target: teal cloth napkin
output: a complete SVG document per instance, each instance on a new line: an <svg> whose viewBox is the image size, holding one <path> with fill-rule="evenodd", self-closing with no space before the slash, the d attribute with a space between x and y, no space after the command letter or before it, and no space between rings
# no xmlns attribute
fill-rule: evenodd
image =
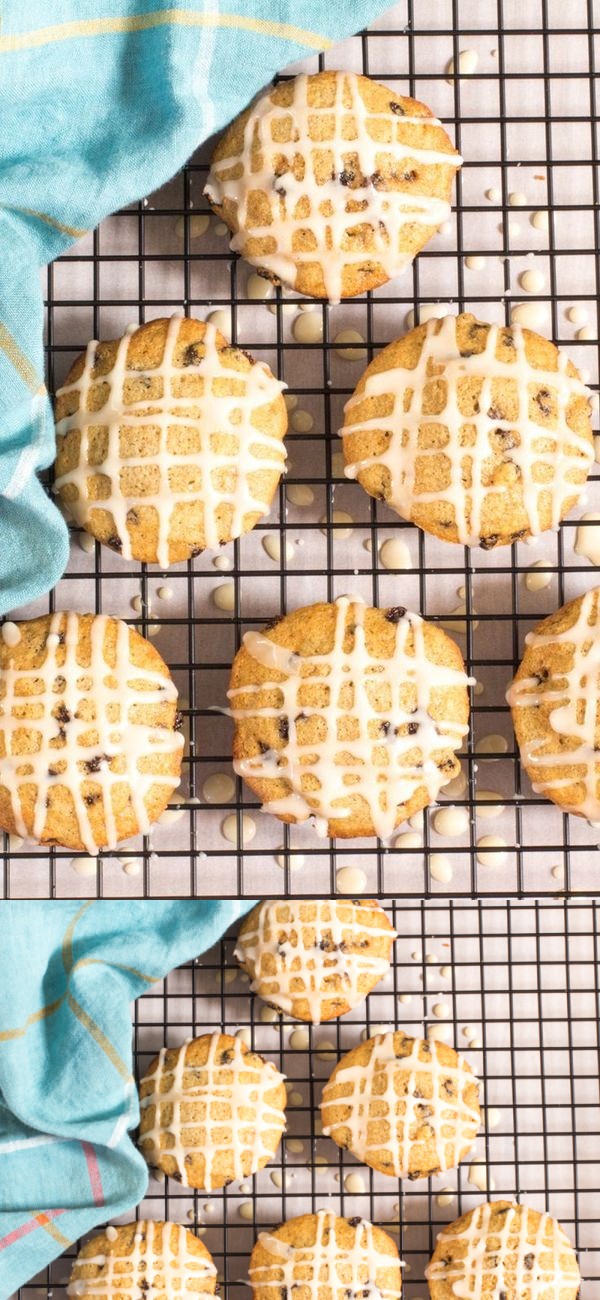
<svg viewBox="0 0 600 1300"><path fill-rule="evenodd" d="M152 0L42 0L4 0L0 29L0 613L26 603L51 588L65 569L69 550L66 524L38 481L37 472L54 460L53 418L43 382L42 301L38 268L63 253L76 236L94 227L104 216L156 189L177 171L202 140L227 124L284 65L325 48L363 26L387 5L379 0L182 0L176 5Z"/></svg>
<svg viewBox="0 0 600 1300"><path fill-rule="evenodd" d="M8 1297L93 1226L133 1209L145 1195L148 1179L146 1164L128 1136L139 1120L138 1095L132 1072L131 1002L174 967L210 948L235 919L249 910L253 902L191 901L119 901L113 902L5 902L0 905L0 1300ZM157 1029L157 1050L163 1044Z"/></svg>

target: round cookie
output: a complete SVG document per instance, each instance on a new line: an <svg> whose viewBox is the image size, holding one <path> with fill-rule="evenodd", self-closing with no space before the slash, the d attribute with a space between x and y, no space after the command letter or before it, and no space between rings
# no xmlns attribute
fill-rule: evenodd
<svg viewBox="0 0 600 1300"><path fill-rule="evenodd" d="M595 823L600 822L600 687L598 669L600 658L600 588L595 588L567 604L544 620L527 636L524 656L507 694L522 761L536 792L545 795L566 811L582 816Z"/></svg>
<svg viewBox="0 0 600 1300"><path fill-rule="evenodd" d="M149 1295L154 1300L183 1300L190 1296L219 1295L216 1267L210 1253L193 1232L178 1224L151 1220L142 1220L117 1227L110 1226L83 1245L74 1263L67 1291L67 1296L81 1300L93 1296L95 1300L134 1300Z"/></svg>
<svg viewBox="0 0 600 1300"><path fill-rule="evenodd" d="M410 1038L402 1032L390 1032L373 1037L351 1049L338 1063L324 1088L321 1106L324 1134L372 1168L382 1173L414 1180L431 1176L455 1167L471 1147L480 1125L480 1113L477 1082L469 1064L444 1042Z"/></svg>
<svg viewBox="0 0 600 1300"><path fill-rule="evenodd" d="M347 478L356 478L370 495L385 502L405 519L443 540L490 549L555 528L577 501L594 459L589 393L572 362L549 341L519 325L503 328L482 323L469 313L429 321L388 345L369 365L347 405L342 433Z"/></svg>
<svg viewBox="0 0 600 1300"><path fill-rule="evenodd" d="M249 1050L239 1038L216 1032L188 1041L179 1048L163 1049L151 1064L140 1086L141 1115L139 1145L149 1165L159 1169L185 1186L209 1192L246 1177L264 1167L276 1152L286 1125L284 1110L287 1096L283 1077L270 1061Z"/></svg>
<svg viewBox="0 0 600 1300"><path fill-rule="evenodd" d="M234 235L230 246L269 277L308 295L338 301L377 287L402 271L449 217L454 176L462 161L443 127L424 104L399 95L367 77L341 71L301 75L273 86L229 126L215 150L204 194Z"/></svg>
<svg viewBox="0 0 600 1300"><path fill-rule="evenodd" d="M87 352L76 360L56 398L57 450L55 489L69 516L89 533L129 559L169 566L239 537L267 513L284 468L287 414L280 383L266 366L231 344L212 324L175 316L131 328L120 340L89 344Z"/></svg>
<svg viewBox="0 0 600 1300"><path fill-rule="evenodd" d="M553 1218L532 1208L504 1201L480 1205L443 1229L438 1236L433 1256L425 1272L432 1300L453 1300L457 1297L502 1297L507 1300L575 1300L579 1293L580 1275L575 1253L562 1228Z"/></svg>
<svg viewBox="0 0 600 1300"><path fill-rule="evenodd" d="M317 1214L305 1214L281 1224L272 1232L261 1232L250 1257L249 1274L254 1300L274 1300L274 1295L292 1296L302 1292L303 1300L346 1300L350 1297L379 1297L383 1300L399 1300L401 1289L401 1269L396 1244L382 1229L361 1218L344 1219L321 1209Z"/></svg>
<svg viewBox="0 0 600 1300"><path fill-rule="evenodd" d="M319 1024L345 1014L360 1003L389 970L392 947L396 934L385 912L375 900L324 899L312 901L262 901L243 919L234 955L250 977L252 989L272 1007L298 1020Z"/></svg>
<svg viewBox="0 0 600 1300"><path fill-rule="evenodd" d="M106 616L68 612L47 615L19 624L4 624L0 634L0 828L47 845L56 844L93 854L139 832L146 833L163 811L179 782L183 743L177 706L177 690L157 649L124 622Z"/></svg>
<svg viewBox="0 0 600 1300"><path fill-rule="evenodd" d="M455 754L468 730L468 682L459 648L441 629L399 606L389 609L368 608L357 598L340 597L334 604L318 604L296 610L261 632L247 632L233 664L229 694L231 716L235 719L234 766L270 812L287 822L301 822L313 815L318 833L341 837L388 836L396 826L434 800L460 768Z"/></svg>

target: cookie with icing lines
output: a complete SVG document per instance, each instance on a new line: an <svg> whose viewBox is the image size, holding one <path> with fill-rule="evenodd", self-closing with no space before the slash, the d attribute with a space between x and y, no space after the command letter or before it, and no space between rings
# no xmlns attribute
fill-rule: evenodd
<svg viewBox="0 0 600 1300"><path fill-rule="evenodd" d="M249 1274L254 1300L279 1300L282 1295L291 1296L301 1291L306 1300L348 1300L349 1296L376 1297L380 1300L399 1300L401 1289L401 1267L396 1244L383 1229L362 1218L344 1219L324 1209L315 1214L305 1214L281 1224L273 1231L261 1232L251 1253Z"/></svg>
<svg viewBox="0 0 600 1300"><path fill-rule="evenodd" d="M456 754L468 730L468 683L460 650L442 629L399 606L388 609L367 608L358 598L341 597L333 604L322 603L295 610L264 630L247 632L233 664L229 692L230 712L235 721L234 766L270 812L286 822L301 822L313 816L318 833L341 837L388 836L397 825L436 799L440 790L460 768Z"/></svg>
<svg viewBox="0 0 600 1300"><path fill-rule="evenodd" d="M402 96L367 77L344 71L326 71L311 75L301 75L271 87L230 125L215 150L204 194L233 233L231 247L269 277L307 295L338 301L380 286L403 270L449 217L454 177L462 161L442 125L424 104Z"/></svg>
<svg viewBox="0 0 600 1300"><path fill-rule="evenodd" d="M146 833L165 808L180 779L183 743L177 706L177 690L157 649L124 622L107 616L69 612L42 616L27 622L9 625L11 636L0 630L0 828L47 845L56 844L93 854L139 832Z"/></svg>
<svg viewBox="0 0 600 1300"><path fill-rule="evenodd" d="M69 1297L82 1300L92 1296L96 1300L135 1300L148 1295L153 1300L169 1300L218 1295L217 1269L211 1255L202 1242L193 1232L176 1223L150 1220L141 1220L118 1226L110 1226L82 1246L74 1263L67 1291Z"/></svg>
<svg viewBox="0 0 600 1300"><path fill-rule="evenodd" d="M471 1147L480 1125L480 1112L477 1081L468 1062L446 1043L412 1038L400 1031L379 1034L357 1045L341 1058L324 1088L321 1107L324 1134L373 1169L391 1176L415 1180L443 1172L455 1167Z"/></svg>
<svg viewBox="0 0 600 1300"><path fill-rule="evenodd" d="M386 913L377 901L338 898L309 901L267 900L257 904L242 922L234 955L250 978L252 990L271 1006L295 1019L319 1024L343 1015L363 1001L389 970L392 948L396 933Z"/></svg>
<svg viewBox="0 0 600 1300"><path fill-rule="evenodd" d="M131 327L120 340L90 343L85 354L77 358L56 398L57 450L55 489L68 515L74 522L127 559L159 564L163 568L240 537L267 513L284 468L287 414L280 383L266 366L227 341L212 324L177 316Z"/></svg>
<svg viewBox="0 0 600 1300"><path fill-rule="evenodd" d="M584 817L595 824L600 820L600 588L595 588L567 604L545 619L527 636L523 658L507 694L522 761L536 793L546 796L566 811Z"/></svg>
<svg viewBox="0 0 600 1300"><path fill-rule="evenodd" d="M369 365L345 408L342 435L346 477L358 480L366 491L427 532L446 541L490 549L554 529L577 502L594 459L589 393L572 362L552 342L518 325L507 327L485 324L468 313L428 321L387 346Z"/></svg>
<svg viewBox="0 0 600 1300"><path fill-rule="evenodd" d="M575 1300L579 1293L580 1276L576 1255L563 1229L551 1216L529 1207L505 1201L480 1205L445 1227L438 1236L434 1252L425 1274L432 1300L452 1300L456 1298L496 1296L509 1300Z"/></svg>
<svg viewBox="0 0 600 1300"><path fill-rule="evenodd" d="M215 1032L188 1041L178 1048L164 1048L152 1062L140 1086L141 1115L139 1145L149 1165L158 1168L185 1186L211 1192L253 1174L263 1167L276 1152L286 1125L285 1115L286 1093L284 1078L272 1063L251 1050L237 1037Z"/></svg>

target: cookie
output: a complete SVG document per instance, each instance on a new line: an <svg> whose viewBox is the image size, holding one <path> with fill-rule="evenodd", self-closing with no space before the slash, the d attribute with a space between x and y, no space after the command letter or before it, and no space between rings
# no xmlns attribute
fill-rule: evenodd
<svg viewBox="0 0 600 1300"><path fill-rule="evenodd" d="M456 1297L501 1297L505 1300L575 1300L579 1293L580 1275L574 1250L560 1225L551 1217L532 1208L504 1201L480 1205L445 1227L438 1236L434 1253L425 1273L432 1300L452 1300Z"/></svg>
<svg viewBox="0 0 600 1300"><path fill-rule="evenodd" d="M280 1295L290 1297L301 1292L305 1300L346 1300L350 1297L376 1297L380 1300L399 1300L401 1289L400 1261L395 1243L382 1229L361 1218L344 1219L322 1209L317 1214L305 1214L283 1223L272 1232L261 1232L250 1257L249 1274L254 1300L279 1300Z"/></svg>
<svg viewBox="0 0 600 1300"><path fill-rule="evenodd" d="M382 1173L417 1180L454 1168L471 1147L480 1125L480 1113L477 1082L469 1064L444 1042L411 1038L403 1033L390 1031L373 1037L351 1049L338 1063L324 1088L321 1106L324 1134L372 1168Z"/></svg>
<svg viewBox="0 0 600 1300"><path fill-rule="evenodd" d="M270 1061L249 1050L239 1038L216 1032L188 1041L179 1048L163 1049L151 1064L140 1086L141 1119L139 1145L149 1165L159 1169L185 1186L210 1191L247 1177L263 1167L276 1152L286 1125L285 1116L286 1093L284 1078Z"/></svg>
<svg viewBox="0 0 600 1300"><path fill-rule="evenodd" d="M553 343L515 324L508 329L482 323L469 313L429 321L387 346L369 365L346 407L342 435L347 478L357 479L366 491L427 532L446 541L490 549L553 530L577 502L594 459L589 393L572 362Z"/></svg>
<svg viewBox="0 0 600 1300"><path fill-rule="evenodd" d="M286 284L302 294L338 301L377 287L402 271L449 217L454 176L462 161L441 124L423 103L401 96L366 77L339 70L299 76L271 87L229 127L215 150L204 194L233 233L231 246L271 279Z"/></svg>
<svg viewBox="0 0 600 1300"><path fill-rule="evenodd" d="M524 656L507 694L522 761L536 793L545 795L563 809L596 823L600 821L600 696L597 665L600 657L600 588L595 588L564 606L544 620L527 636Z"/></svg>
<svg viewBox="0 0 600 1300"><path fill-rule="evenodd" d="M56 844L93 853L138 833L146 833L165 808L180 779L183 742L177 710L177 690L157 649L122 621L105 616L69 612L42 616L25 623L5 625L0 634L0 827L5 831L31 837L42 845Z"/></svg>
<svg viewBox="0 0 600 1300"><path fill-rule="evenodd" d="M157 563L164 568L242 536L267 513L284 468L287 414L280 384L266 365L230 344L212 324L175 316L131 328L119 341L92 342L74 364L56 398L57 450L55 489L70 519L129 560Z"/></svg>
<svg viewBox="0 0 600 1300"><path fill-rule="evenodd" d="M136 1300L149 1295L152 1300L173 1300L177 1297L219 1295L217 1271L210 1253L193 1232L178 1224L151 1220L140 1221L106 1229L101 1234L86 1242L80 1251L72 1269L67 1295L82 1300L89 1296L97 1300Z"/></svg>
<svg viewBox="0 0 600 1300"><path fill-rule="evenodd" d="M459 648L440 628L399 606L389 609L368 608L356 598L341 597L333 604L317 604L292 612L262 632L248 631L233 664L229 694L235 725L234 766L269 811L285 822L301 822L313 816L318 833L341 837L388 836L396 826L436 799L440 790L460 769L455 754L468 730L468 682Z"/></svg>
<svg viewBox="0 0 600 1300"><path fill-rule="evenodd" d="M243 919L234 955L251 979L251 988L271 1006L295 1019L319 1024L345 1014L360 1003L389 970L392 946L396 935L387 915L375 900L324 899L312 901L262 901Z"/></svg>

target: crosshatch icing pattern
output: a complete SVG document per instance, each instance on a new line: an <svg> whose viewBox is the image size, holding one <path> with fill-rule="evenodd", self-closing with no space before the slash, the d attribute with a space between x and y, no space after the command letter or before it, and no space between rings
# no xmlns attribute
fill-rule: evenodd
<svg viewBox="0 0 600 1300"><path fill-rule="evenodd" d="M144 568L73 534L69 570L52 596L53 608L100 610L128 620L155 639L180 691L186 731L183 787L151 837L128 842L92 862L2 839L0 886L5 896L259 894L325 895L335 888L339 870L358 868L366 892L386 895L553 894L566 886L581 893L596 889L599 833L580 818L566 816L533 790L518 759L505 694L528 634L542 617L597 583L589 558L597 532L593 521L578 533L578 520L597 509L597 468L592 466L586 497L556 532L497 552L446 544L413 528L343 475L340 430L346 403L370 358L417 320L462 309L500 326L526 315L571 358L592 390L597 386L598 261L594 220L596 142L589 118L595 111L594 64L599 18L592 0L474 3L470 0L401 0L364 34L292 71L339 67L369 76L430 106L465 161L455 179L453 211L447 223L406 271L370 295L332 307L298 301L292 291L278 291L229 252L227 237L203 197L210 152L203 149L162 192L107 220L48 271L48 382L55 392L90 339L119 338L131 324L179 312L207 318L288 385L288 468L269 513L250 534L217 552L168 569ZM462 777L441 799L457 811L444 819L432 811L405 827L398 842L317 840L310 826L287 828L258 812L257 801L231 768L232 722L214 709L225 706L229 667L243 635L293 607L359 594L368 605L400 605L441 622L465 654L467 670L474 679L470 733L462 745ZM26 614L47 612L46 599Z"/></svg>
<svg viewBox="0 0 600 1300"><path fill-rule="evenodd" d="M596 903L574 899L566 907L563 901L409 901L384 904L396 933L391 970L365 1000L337 1021L310 1027L282 1018L251 991L233 955L237 937L232 933L197 962L175 971L135 1003L134 1038L138 1082L164 1044L174 1049L193 1037L222 1030L245 1041L287 1077L286 1133L277 1153L257 1175L210 1194L151 1176L147 1197L137 1211L139 1219L167 1219L194 1229L213 1257L228 1300L247 1300L249 1257L256 1238L284 1220L324 1208L349 1219L360 1216L380 1226L396 1241L403 1263L404 1300L426 1300L424 1272L441 1229L488 1199L518 1201L557 1219L577 1252L582 1278L581 1300L596 1300L600 1283L600 1229L596 1210L600 1156L597 1001L600 918ZM318 1108L323 1088L338 1059L366 1037L395 1029L416 1037L434 1033L456 1048L477 1074L482 1110L481 1125L471 1149L457 1168L417 1182L373 1172L320 1133ZM75 1247L21 1291L20 1300L63 1300L76 1251Z"/></svg>

